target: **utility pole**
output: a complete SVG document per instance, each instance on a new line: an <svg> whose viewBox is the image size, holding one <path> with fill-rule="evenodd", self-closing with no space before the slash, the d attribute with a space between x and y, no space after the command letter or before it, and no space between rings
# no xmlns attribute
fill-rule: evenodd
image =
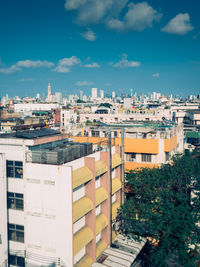
<svg viewBox="0 0 200 267"><path fill-rule="evenodd" d="M121 133L121 149L122 165L121 172L122 172L121 176L122 182L121 180L122 184L122 195L121 204L123 205L125 201L125 182L124 167L124 134L125 130L126 129L122 128Z"/></svg>
<svg viewBox="0 0 200 267"><path fill-rule="evenodd" d="M110 169L109 167L110 171L110 246L112 246L112 151L111 136L111 131L110 127L108 133L109 149L110 165Z"/></svg>

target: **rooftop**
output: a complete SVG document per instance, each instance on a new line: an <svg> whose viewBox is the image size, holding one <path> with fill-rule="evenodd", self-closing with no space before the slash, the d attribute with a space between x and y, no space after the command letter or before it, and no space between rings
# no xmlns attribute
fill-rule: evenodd
<svg viewBox="0 0 200 267"><path fill-rule="evenodd" d="M92 267L100 267L104 266L117 267L125 266L130 267L145 244L147 240L143 238L141 241L137 241L129 239L128 238L121 235L118 235L118 236L115 240L112 245L112 247L110 247L105 250L104 251L96 262L92 264Z"/></svg>
<svg viewBox="0 0 200 267"><path fill-rule="evenodd" d="M47 137L61 134L60 131L55 130L47 128L41 128L43 129L28 130L22 131L18 131L10 133L6 133L0 134L0 138L9 138L13 139L17 138L24 139L35 139L43 137Z"/></svg>

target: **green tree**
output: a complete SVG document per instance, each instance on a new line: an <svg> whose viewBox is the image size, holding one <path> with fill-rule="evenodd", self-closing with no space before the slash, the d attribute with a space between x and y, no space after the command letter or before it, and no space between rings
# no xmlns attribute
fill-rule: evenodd
<svg viewBox="0 0 200 267"><path fill-rule="evenodd" d="M108 103L102 103L98 106L100 107L104 107L108 108L112 107L112 104Z"/></svg>
<svg viewBox="0 0 200 267"><path fill-rule="evenodd" d="M77 101L77 105L79 103L87 103L85 101L78 99Z"/></svg>
<svg viewBox="0 0 200 267"><path fill-rule="evenodd" d="M174 158L172 163L163 165L159 168L155 168L151 169L147 168L131 171L126 177L126 185L130 189L130 193L125 203L121 208L120 212L122 223L121 231L130 237L137 239L141 237L148 237L150 243L156 247L151 252L150 262L152 266L170 266L171 261L177 262L181 266L194 266L198 258L198 244L200 244L200 215L200 157L197 155L185 155Z"/></svg>
<svg viewBox="0 0 200 267"><path fill-rule="evenodd" d="M92 121L88 120L85 122L86 127L87 126L90 126L94 123Z"/></svg>

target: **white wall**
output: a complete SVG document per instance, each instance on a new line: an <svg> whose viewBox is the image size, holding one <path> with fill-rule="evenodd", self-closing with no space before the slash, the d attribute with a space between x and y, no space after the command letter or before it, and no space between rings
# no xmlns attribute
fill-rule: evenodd
<svg viewBox="0 0 200 267"><path fill-rule="evenodd" d="M26 176L29 180L25 179L25 195L24 197L25 201L24 205L26 210L25 215L25 241L27 253L40 255L43 257L47 257L50 261L50 257L61 258L67 266L73 266L73 247L72 243L73 237L72 210L72 172L71 167L65 166L58 166L41 164L27 163L26 166ZM33 183L36 178L40 182Z"/></svg>
<svg viewBox="0 0 200 267"><path fill-rule="evenodd" d="M166 155L165 157L164 144L164 139L159 139L159 153L157 155L155 164L156 163L165 163Z"/></svg>
<svg viewBox="0 0 200 267"><path fill-rule="evenodd" d="M24 104L25 103L21 104L14 104L14 111L17 112L23 112L39 110L50 111L52 109L56 109L60 107L60 105L59 104L55 104L51 103L53 104L41 103L30 103Z"/></svg>
<svg viewBox="0 0 200 267"><path fill-rule="evenodd" d="M6 181L5 156L4 154L0 154L0 266L7 262L7 250L8 246L7 235L7 188Z"/></svg>
<svg viewBox="0 0 200 267"><path fill-rule="evenodd" d="M16 145L18 144L14 145L4 145L0 144L0 149L1 153L5 153L5 155L6 159L10 160L19 161L23 161L23 147L21 146Z"/></svg>

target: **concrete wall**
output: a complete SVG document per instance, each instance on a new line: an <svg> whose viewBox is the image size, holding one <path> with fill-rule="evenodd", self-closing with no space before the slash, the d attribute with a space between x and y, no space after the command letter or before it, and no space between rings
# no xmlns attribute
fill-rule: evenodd
<svg viewBox="0 0 200 267"><path fill-rule="evenodd" d="M35 254L39 261L40 256L46 258L46 262L51 263L51 259L55 258L55 260L59 258L68 266L73 266L73 249L72 208L72 176L71 167L65 166L58 166L38 164L30 163L26 164L25 195L24 197L25 201L24 205L25 207L25 241L27 256L27 262L32 262L31 260ZM41 262L38 266L42 266Z"/></svg>
<svg viewBox="0 0 200 267"><path fill-rule="evenodd" d="M7 233L7 192L6 187L7 189L6 177L5 160L5 156L4 154L0 154L0 266L7 266L7 256L8 254L7 250L8 246Z"/></svg>

